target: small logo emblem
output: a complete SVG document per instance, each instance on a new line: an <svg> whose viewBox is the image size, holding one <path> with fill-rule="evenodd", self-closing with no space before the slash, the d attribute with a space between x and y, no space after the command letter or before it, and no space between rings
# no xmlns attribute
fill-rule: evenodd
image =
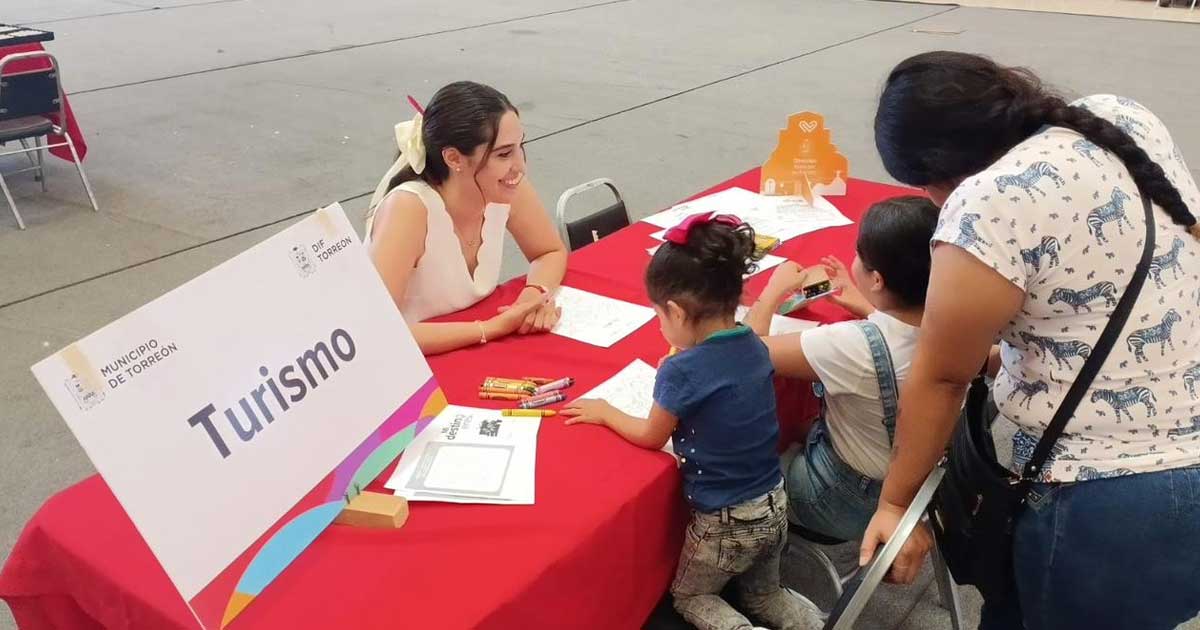
<svg viewBox="0 0 1200 630"><path fill-rule="evenodd" d="M315 273L316 267L304 248L298 245L294 245L291 249L290 253L293 261L296 266L301 277L307 277Z"/></svg>
<svg viewBox="0 0 1200 630"><path fill-rule="evenodd" d="M82 411L86 411L91 409L101 403L104 399L104 393L99 391L94 391L76 374L72 374L69 378L65 379L64 384Z"/></svg>

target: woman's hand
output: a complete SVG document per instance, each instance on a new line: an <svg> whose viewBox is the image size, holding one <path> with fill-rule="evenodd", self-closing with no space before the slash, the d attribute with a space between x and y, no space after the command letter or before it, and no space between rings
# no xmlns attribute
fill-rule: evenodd
<svg viewBox="0 0 1200 630"><path fill-rule="evenodd" d="M901 584L911 584L918 574L926 556L933 547L933 537L926 524L920 523L914 530L893 562L887 576L888 581ZM863 535L860 551L860 566L866 566L875 554L876 549L891 539L907 508L880 500L876 511Z"/></svg>
<svg viewBox="0 0 1200 630"><path fill-rule="evenodd" d="M501 306L498 310L498 314L490 319L484 324L487 340L495 340L519 331L529 316L536 313L546 304L545 300L539 299L529 301L519 301L507 306Z"/></svg>
<svg viewBox="0 0 1200 630"><path fill-rule="evenodd" d="M540 304L537 308L527 313L520 326L514 332L518 334L542 333L551 331L561 316L561 308L557 307L553 298L545 295L538 289L534 287L527 287L520 294L515 302L511 306L501 308L502 311L524 305L530 302Z"/></svg>
<svg viewBox="0 0 1200 630"><path fill-rule="evenodd" d="M830 255L822 258L821 262L833 288L837 292L830 297L831 301L859 317L865 317L874 311L874 308L856 286L846 265L835 256Z"/></svg>
<svg viewBox="0 0 1200 630"><path fill-rule="evenodd" d="M582 423L608 426L609 422L621 412L606 401L602 400L580 399L571 403L562 410L563 415L570 416L563 424L570 425Z"/></svg>

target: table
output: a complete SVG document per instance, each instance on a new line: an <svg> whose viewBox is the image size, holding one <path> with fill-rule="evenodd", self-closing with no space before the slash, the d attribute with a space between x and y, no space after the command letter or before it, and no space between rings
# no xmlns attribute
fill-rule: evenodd
<svg viewBox="0 0 1200 630"><path fill-rule="evenodd" d="M539 434L536 506L500 506L413 503L409 523L398 532L332 526L231 624L231 629L373 628L639 628L665 591L674 572L687 513L674 460L669 454L635 448L604 428L546 420ZM0 575L0 592L23 629L196 628L188 611L103 481L95 475L51 497L27 525ZM477 383L488 374L570 374L578 380L573 392L584 393L637 357L654 363L667 348L654 321L607 350L551 335L505 339L429 359L450 402L474 404ZM647 304L641 280L654 227L640 222L572 255L565 284L633 302ZM826 252L851 257L856 229L851 225L803 236L786 243L778 252L812 265ZM831 200L855 221L869 203L907 190L855 180L847 196ZM523 283L516 279L476 306L454 317L469 320L485 317L516 297ZM830 322L847 316L838 308L822 303L806 316ZM715 187L758 187L757 169ZM769 276L767 271L751 279L749 294L755 295ZM796 401L803 401L807 386L789 384Z"/></svg>
<svg viewBox="0 0 1200 630"><path fill-rule="evenodd" d="M0 58L13 54L25 52L43 51L42 42L51 40L55 37L52 32L9 25L0 24ZM81 161L85 159L87 146L67 97L64 92L64 111L67 118L65 128L75 146ZM6 75L46 69L50 66L45 60L28 60L12 64L6 67ZM64 160L74 162L67 146L60 146L49 150L51 154ZM51 134L49 138L49 144L65 142L62 136ZM50 117L55 123L61 125L56 114Z"/></svg>

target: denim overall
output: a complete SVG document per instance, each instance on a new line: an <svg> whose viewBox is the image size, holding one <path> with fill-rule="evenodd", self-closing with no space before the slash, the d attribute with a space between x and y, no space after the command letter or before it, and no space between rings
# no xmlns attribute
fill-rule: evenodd
<svg viewBox="0 0 1200 630"><path fill-rule="evenodd" d="M883 482L863 475L842 460L832 445L825 418L824 388L817 382L813 390L822 400L821 416L810 431L805 451L797 453L794 460L784 462L785 476L791 520L808 530L842 540L858 539L876 510ZM855 322L867 339L874 364L884 415L883 422L889 438L889 446L893 442L898 408L898 388L890 352L879 328L872 322L861 320Z"/></svg>

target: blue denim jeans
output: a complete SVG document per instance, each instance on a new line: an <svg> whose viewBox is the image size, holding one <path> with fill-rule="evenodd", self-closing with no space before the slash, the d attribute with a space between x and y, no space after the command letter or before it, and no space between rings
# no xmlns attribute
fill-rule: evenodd
<svg viewBox="0 0 1200 630"><path fill-rule="evenodd" d="M1007 602L985 602L980 630L1088 630L1101 629L1170 630L1200 613L1200 468L1194 467L1074 483L1036 485L1028 506L1017 522L1014 545L1016 597Z"/></svg>
<svg viewBox="0 0 1200 630"><path fill-rule="evenodd" d="M805 450L782 462L788 495L790 520L814 532L842 540L853 540L861 537L877 506L883 482L862 475L843 461L833 448L824 421L818 421L810 431Z"/></svg>

